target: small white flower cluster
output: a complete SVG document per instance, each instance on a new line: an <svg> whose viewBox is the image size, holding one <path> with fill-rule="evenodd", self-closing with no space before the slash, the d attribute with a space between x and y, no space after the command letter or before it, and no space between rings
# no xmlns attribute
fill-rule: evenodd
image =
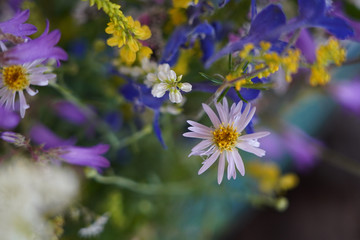
<svg viewBox="0 0 360 240"><path fill-rule="evenodd" d="M79 182L74 172L68 169L48 165L34 164L25 159L10 159L10 164L2 164L0 171L0 225L1 239L13 239L20 240L37 239L41 240L46 239L52 239L54 232L53 225L48 219L49 217L59 215L72 203L76 196L79 188Z"/></svg>
<svg viewBox="0 0 360 240"><path fill-rule="evenodd" d="M128 75L134 78L138 78L147 74L151 72L155 72L157 68L157 63L153 61L151 61L147 58L143 58L141 61L141 66L131 66L133 67L122 66L119 68L119 72L123 74Z"/></svg>
<svg viewBox="0 0 360 240"><path fill-rule="evenodd" d="M182 79L182 75L178 76L176 74L173 70L171 70L169 64L160 64L158 68L157 72L147 74L146 79L144 82L147 87L152 88L151 92L154 97L161 98L169 90L169 98L171 102L176 103L180 103L183 98L179 90L186 92L191 92L192 88L191 84L187 83L180 83L181 79Z"/></svg>
<svg viewBox="0 0 360 240"><path fill-rule="evenodd" d="M107 222L109 218L109 214L107 213L105 213L105 214L96 219L92 224L85 228L81 228L79 231L79 235L82 237L93 237L98 235L103 231L104 227Z"/></svg>

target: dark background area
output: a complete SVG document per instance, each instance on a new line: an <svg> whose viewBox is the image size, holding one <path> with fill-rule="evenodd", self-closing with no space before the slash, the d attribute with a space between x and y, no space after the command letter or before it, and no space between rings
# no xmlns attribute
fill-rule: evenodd
<svg viewBox="0 0 360 240"><path fill-rule="evenodd" d="M355 116L354 114L340 108L335 110L324 125L320 140L330 149L345 157L336 161L351 161L357 165L352 164L351 169L358 173L358 175L340 168L335 164L325 159L321 160L313 169L306 173L300 173L300 185L296 188L287 194L290 205L285 212L279 212L271 208L259 209L252 209L252 213L246 216L237 216L241 220L234 219L233 223L220 238L222 240L228 240L241 239L250 240L254 239L280 240L284 239L301 240L305 239L350 240L360 239L360 169L360 134L360 116Z"/></svg>

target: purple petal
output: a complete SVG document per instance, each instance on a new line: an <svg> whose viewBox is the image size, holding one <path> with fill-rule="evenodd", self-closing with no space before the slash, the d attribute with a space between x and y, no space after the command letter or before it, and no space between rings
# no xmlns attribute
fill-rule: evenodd
<svg viewBox="0 0 360 240"><path fill-rule="evenodd" d="M79 125L84 124L87 120L87 118L83 111L78 107L72 103L67 101L59 101L61 102L57 102L54 106L54 110L55 109L57 114L64 119L72 123Z"/></svg>
<svg viewBox="0 0 360 240"><path fill-rule="evenodd" d="M62 49L55 46L58 42L61 34L59 30L54 30L48 34L49 26L48 24L43 34L39 37L33 40L17 45L5 52L5 58L8 59L7 64L21 64L41 59L55 59L59 66L60 60L67 60L68 56L66 52Z"/></svg>
<svg viewBox="0 0 360 240"><path fill-rule="evenodd" d="M300 33L299 37L296 43L296 47L300 49L302 53L302 54L306 59L308 62L312 63L315 61L316 57L316 45L314 41L309 33L307 29L302 29Z"/></svg>
<svg viewBox="0 0 360 240"><path fill-rule="evenodd" d="M0 107L0 128L2 129L11 130L13 129L19 124L20 120L20 116L15 112L4 109L6 108Z"/></svg>
<svg viewBox="0 0 360 240"><path fill-rule="evenodd" d="M31 141L36 143L40 145L43 144L45 149L54 148L62 146L70 146L75 144L76 140L72 138L67 140L61 138L54 133L49 129L43 125L41 124L37 124L32 127L30 131L30 135Z"/></svg>
<svg viewBox="0 0 360 240"><path fill-rule="evenodd" d="M30 14L29 10L25 10L23 11L18 13L12 18L4 22L0 22L0 28L3 33L7 33L12 34L16 36L23 37L30 35L36 32L37 31L36 27L30 24L25 24L25 23L28 19Z"/></svg>
<svg viewBox="0 0 360 240"><path fill-rule="evenodd" d="M298 0L299 7L299 11L300 17L306 19L310 19L315 18L319 16L323 16L325 13L326 7L325 0Z"/></svg>

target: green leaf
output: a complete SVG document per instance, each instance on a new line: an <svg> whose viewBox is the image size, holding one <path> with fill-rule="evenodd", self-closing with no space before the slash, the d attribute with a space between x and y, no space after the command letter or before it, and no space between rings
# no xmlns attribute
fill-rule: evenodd
<svg viewBox="0 0 360 240"><path fill-rule="evenodd" d="M199 73L200 75L205 78L213 82L218 84L222 84L223 82L222 80L212 77L204 73L200 72Z"/></svg>
<svg viewBox="0 0 360 240"><path fill-rule="evenodd" d="M273 88L273 83L255 83L253 84L242 84L241 87L253 89L262 90L268 90L272 88Z"/></svg>
<svg viewBox="0 0 360 240"><path fill-rule="evenodd" d="M236 91L236 92L239 97L243 102L248 103L248 101L243 98L239 91Z"/></svg>
<svg viewBox="0 0 360 240"><path fill-rule="evenodd" d="M232 55L230 52L228 59L228 68L231 73L233 70L233 64Z"/></svg>
<svg viewBox="0 0 360 240"><path fill-rule="evenodd" d="M230 87L227 87L221 94L218 99L217 102L219 102L224 98L228 91L229 91Z"/></svg>

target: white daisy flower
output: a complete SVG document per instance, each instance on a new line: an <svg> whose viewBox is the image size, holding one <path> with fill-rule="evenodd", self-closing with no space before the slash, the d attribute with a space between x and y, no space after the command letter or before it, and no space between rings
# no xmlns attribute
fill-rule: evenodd
<svg viewBox="0 0 360 240"><path fill-rule="evenodd" d="M159 98L163 97L167 90L169 93L169 98L171 102L176 103L180 103L183 98L179 90L186 92L191 92L192 88L191 84L187 83L180 83L181 79L182 79L182 75L178 76L176 74L173 70L171 70L169 64L162 64L158 66L158 71L155 73L149 73L146 77L145 83L147 87L153 87L151 92L153 96Z"/></svg>
<svg viewBox="0 0 360 240"><path fill-rule="evenodd" d="M189 156L194 155L205 156L206 158L198 173L199 175L206 171L220 157L218 165L218 183L220 184L222 181L225 168L225 161L226 159L228 164L227 173L227 177L230 181L230 177L236 178L236 168L243 177L245 173L244 165L238 149L252 153L260 157L265 156L265 151L259 148L260 144L257 139L267 136L270 132L260 132L249 134L241 134L253 117L256 109L255 107L252 108L250 103L247 104L243 112L241 113L243 102L241 101L237 104L233 103L229 111L228 102L224 97L223 104L215 103L219 118L208 105L203 104L204 111L207 113L214 127L208 127L196 122L188 120L188 123L192 126L188 128L191 132L184 133L183 136L187 137L204 139L192 149Z"/></svg>
<svg viewBox="0 0 360 240"><path fill-rule="evenodd" d="M0 106L5 105L5 108L15 110L15 99L17 94L19 95L20 107L20 113L22 118L24 117L26 109L30 108L29 107L24 96L24 89L29 95L34 96L38 91L31 90L30 85L44 86L48 85L49 81L55 78L56 74L44 73L50 71L50 68L46 66L40 65L41 60L37 60L30 63L26 63L22 65L18 65L2 66L0 74Z"/></svg>

